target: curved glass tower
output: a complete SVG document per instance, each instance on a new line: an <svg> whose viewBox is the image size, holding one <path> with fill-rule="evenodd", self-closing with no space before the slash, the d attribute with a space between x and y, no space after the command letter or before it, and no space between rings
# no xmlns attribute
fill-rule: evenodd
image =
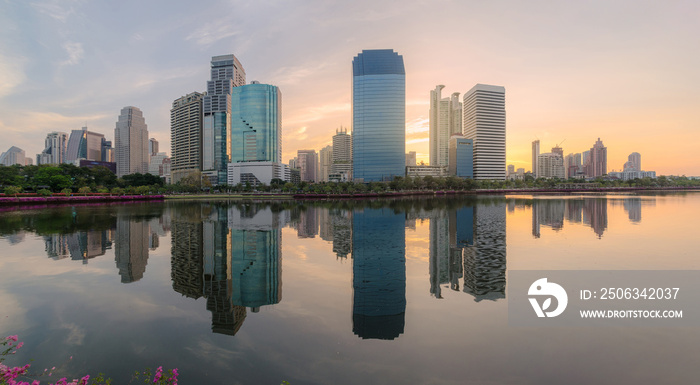
<svg viewBox="0 0 700 385"><path fill-rule="evenodd" d="M405 70L402 56L390 49L386 50L364 50L353 59L353 176L355 181L366 182L392 180L394 176L405 176Z"/></svg>
<svg viewBox="0 0 700 385"><path fill-rule="evenodd" d="M233 88L231 98L231 163L252 161L281 162L281 95L277 86L255 83Z"/></svg>

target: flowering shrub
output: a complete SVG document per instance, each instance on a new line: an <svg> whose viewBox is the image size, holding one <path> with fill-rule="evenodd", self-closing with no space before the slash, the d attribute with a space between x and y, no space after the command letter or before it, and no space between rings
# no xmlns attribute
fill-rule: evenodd
<svg viewBox="0 0 700 385"><path fill-rule="evenodd" d="M16 354L16 351L23 346L22 342L17 343L18 339L18 335L12 335L0 340L0 385L40 385L40 381L32 378L33 377L46 376L51 377L53 370L57 369L53 366L50 372L47 368L39 375L34 375L29 372L30 364L14 367L7 366L3 364L6 356ZM136 372L131 381L143 379L144 383L162 385L177 385L178 372L176 368L168 371L168 373L164 375L162 366L157 368L156 372L151 381L151 369L147 369L143 372ZM103 375L99 374L90 382L90 376L86 375L78 379L74 379L69 382L67 378L62 378L54 382L49 382L49 385L108 385L112 383L112 379L105 379ZM31 380L31 383L27 381L22 381L21 379Z"/></svg>

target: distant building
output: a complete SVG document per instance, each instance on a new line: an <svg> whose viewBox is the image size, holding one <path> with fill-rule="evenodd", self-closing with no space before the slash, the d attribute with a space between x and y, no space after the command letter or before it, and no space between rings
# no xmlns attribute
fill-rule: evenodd
<svg viewBox="0 0 700 385"><path fill-rule="evenodd" d="M423 177L427 176L438 177L443 177L448 175L448 171L446 166L430 166L421 165L417 166L406 166L406 177Z"/></svg>
<svg viewBox="0 0 700 385"><path fill-rule="evenodd" d="M537 178L537 169L538 171L537 161L540 151L540 140L536 140L532 142L532 174L533 172L535 178Z"/></svg>
<svg viewBox="0 0 700 385"><path fill-rule="evenodd" d="M450 138L449 145L449 156L448 175L473 179L474 175L473 164L473 141L460 135L454 135Z"/></svg>
<svg viewBox="0 0 700 385"><path fill-rule="evenodd" d="M318 176L318 153L314 150L298 150L297 160L296 165L300 170L301 181L311 182L319 181Z"/></svg>
<svg viewBox="0 0 700 385"><path fill-rule="evenodd" d="M624 181L635 179L649 178L656 179L656 171L645 171L629 170L625 170L621 172L610 172L606 175L611 178L615 178L620 179Z"/></svg>
<svg viewBox="0 0 700 385"><path fill-rule="evenodd" d="M607 174L607 148L603 144L599 137L592 148L591 147L589 161L586 166L586 175L593 178L602 176Z"/></svg>
<svg viewBox="0 0 700 385"><path fill-rule="evenodd" d="M37 165L46 164L60 164L65 162L66 158L66 152L68 140L68 134L63 132L50 132L45 139L45 148L41 153L37 155Z"/></svg>
<svg viewBox="0 0 700 385"><path fill-rule="evenodd" d="M7 151L0 154L0 164L7 166L11 166L17 164L21 165L23 166L27 164L25 153L25 151L15 146L11 146Z"/></svg>
<svg viewBox="0 0 700 385"><path fill-rule="evenodd" d="M197 92L192 92L173 101L170 113L171 123L171 172L172 182L176 183L188 175L193 172L198 172L202 170L202 101L204 94Z"/></svg>
<svg viewBox="0 0 700 385"><path fill-rule="evenodd" d="M463 102L464 120L463 118L464 136L468 139L472 139L474 144L474 180L505 180L506 132L505 88L500 86L477 84L464 95Z"/></svg>
<svg viewBox="0 0 700 385"><path fill-rule="evenodd" d="M406 154L406 166L416 166L417 164L416 151L411 151L407 153Z"/></svg>
<svg viewBox="0 0 700 385"><path fill-rule="evenodd" d="M154 138L150 138L149 141L149 150L148 148L149 156L151 156L156 155L159 151L159 142Z"/></svg>
<svg viewBox="0 0 700 385"><path fill-rule="evenodd" d="M149 160L148 153L148 131L142 111L138 107L128 106L122 109L117 121L115 131L115 155L117 166L117 176L121 177L128 174L139 173L143 174L147 173ZM101 155L96 159L101 159Z"/></svg>
<svg viewBox="0 0 700 385"><path fill-rule="evenodd" d="M67 163L73 163L79 159L85 159L95 161L103 161L102 151L102 147L104 139L104 135L96 132L88 131L88 127L84 127L80 130L72 130L67 143L66 154L64 162Z"/></svg>
<svg viewBox="0 0 700 385"><path fill-rule="evenodd" d="M630 164L630 168L631 170L640 171L642 170L641 165L641 155L637 152L632 152L628 157L628 163Z"/></svg>
<svg viewBox="0 0 700 385"><path fill-rule="evenodd" d="M430 166L448 166L449 141L451 136L455 134L462 134L462 104L459 100L459 93L455 92L449 98L441 98L441 91L445 85L438 85L435 89L430 92L430 112L429 116L430 134L429 138L430 152Z"/></svg>
<svg viewBox="0 0 700 385"><path fill-rule="evenodd" d="M352 142L352 135L347 133L347 128L342 128L336 130L336 135L333 136L332 159L331 174L337 175L339 179L345 181L352 180L352 161L353 157Z"/></svg>
<svg viewBox="0 0 700 385"><path fill-rule="evenodd" d="M90 160L83 159L79 159L73 163L78 167L85 167L89 168L102 167L106 168L113 173L116 174L117 170L117 166L115 162L94 161Z"/></svg>
<svg viewBox="0 0 700 385"><path fill-rule="evenodd" d="M543 178L556 178L563 179L565 178L564 163L563 157L557 153L543 153L538 156L538 177Z"/></svg>
<svg viewBox="0 0 700 385"><path fill-rule="evenodd" d="M353 59L353 109L353 179L360 182L383 181L392 180L394 176L404 176L405 164L405 70L402 56L390 49L383 50L364 50Z"/></svg>
<svg viewBox="0 0 700 385"><path fill-rule="evenodd" d="M331 174L331 170L333 161L333 150L331 145L322 148L319 152L319 160L320 166L319 168L320 172L319 179L325 182L329 181L329 175Z"/></svg>
<svg viewBox="0 0 700 385"><path fill-rule="evenodd" d="M170 174L171 164L171 159L167 156L165 152L161 152L150 156L150 160L149 164L148 173L157 176L163 177L167 174Z"/></svg>

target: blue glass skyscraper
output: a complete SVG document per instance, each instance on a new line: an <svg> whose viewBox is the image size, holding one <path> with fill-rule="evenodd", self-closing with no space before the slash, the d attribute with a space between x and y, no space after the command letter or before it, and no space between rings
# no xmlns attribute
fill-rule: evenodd
<svg viewBox="0 0 700 385"><path fill-rule="evenodd" d="M405 70L402 56L390 49L384 50L364 50L353 59L353 154L354 180L364 182L391 180L395 176L405 176Z"/></svg>
<svg viewBox="0 0 700 385"><path fill-rule="evenodd" d="M281 162L281 95L278 87L254 82L247 85L233 88L231 96L231 163L255 161L270 162Z"/></svg>

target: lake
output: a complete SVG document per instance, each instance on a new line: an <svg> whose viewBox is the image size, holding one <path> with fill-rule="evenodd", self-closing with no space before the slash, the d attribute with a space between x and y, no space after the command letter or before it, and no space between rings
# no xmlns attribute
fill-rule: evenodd
<svg viewBox="0 0 700 385"><path fill-rule="evenodd" d="M509 270L700 270L697 217L700 212L700 192L654 194L538 196L524 195L370 200L255 202L230 201L137 203L12 209L4 207L0 213L0 336L16 334L26 345L5 364L31 363L35 373L57 365L52 380L102 372L119 383L128 383L132 372L149 367L179 368L181 384L327 384L546 384L550 383L683 384L699 382L700 333L698 328L658 327L653 328L597 327L523 328L509 325L507 289Z"/></svg>

